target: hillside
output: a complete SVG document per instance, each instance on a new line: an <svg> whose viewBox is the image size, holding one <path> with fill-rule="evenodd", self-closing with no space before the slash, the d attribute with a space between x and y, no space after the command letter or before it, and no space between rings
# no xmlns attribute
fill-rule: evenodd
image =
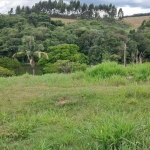
<svg viewBox="0 0 150 150"><path fill-rule="evenodd" d="M128 17L123 19L126 23L130 24L134 29L136 29L141 25L144 20L149 20L150 18L150 16L141 16L137 17Z"/></svg>
<svg viewBox="0 0 150 150"><path fill-rule="evenodd" d="M86 79L85 74L81 72L73 74L52 74L40 76L31 76L27 74L18 77L6 78L0 78L0 124L0 150L18 150L22 149L27 150L87 150L116 150L114 149L123 150L135 149L138 150L149 150L150 142L150 122L149 118L150 114L150 94L149 92L150 86L149 82L140 84L136 84L133 80L129 81L124 77L118 75L114 75L109 78L101 80Z"/></svg>
<svg viewBox="0 0 150 150"><path fill-rule="evenodd" d="M55 20L60 20L64 23L71 23L76 21L76 19L72 19L62 18L58 18L52 17L51 20L57 21Z"/></svg>
<svg viewBox="0 0 150 150"><path fill-rule="evenodd" d="M129 24L133 29L137 29L142 23L145 19L146 21L150 19L150 16L139 16L137 17L128 17L123 19L124 22L125 20L125 23ZM64 23L68 23L77 21L75 20L77 19L72 19L62 18L58 18L52 17L51 19L55 21L58 20L60 20Z"/></svg>

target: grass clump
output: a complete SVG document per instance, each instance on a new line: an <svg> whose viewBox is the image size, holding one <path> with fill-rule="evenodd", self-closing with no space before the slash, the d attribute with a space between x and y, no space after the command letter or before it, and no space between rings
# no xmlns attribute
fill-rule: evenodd
<svg viewBox="0 0 150 150"><path fill-rule="evenodd" d="M114 75L126 76L125 75L127 74L125 68L122 68L124 67L120 65L115 62L107 62L100 64L91 68L87 69L86 74L86 75L96 79L100 79L101 78L103 79L108 78Z"/></svg>
<svg viewBox="0 0 150 150"><path fill-rule="evenodd" d="M150 78L150 63L145 63L141 64L135 64L127 66L127 69L128 75L133 76L135 81L148 81Z"/></svg>
<svg viewBox="0 0 150 150"><path fill-rule="evenodd" d="M116 150L123 149L123 147L125 147L136 148L138 140L136 138L136 127L137 125L132 122L127 121L127 117L126 120L124 117L126 116L122 116L122 119L119 115L115 115L113 116L106 116L105 119L103 118L98 119L98 120L92 128L90 132L91 135L95 140L99 146L99 149L111 150L109 149Z"/></svg>
<svg viewBox="0 0 150 150"><path fill-rule="evenodd" d="M129 82L128 81L125 76L116 75L112 75L111 77L107 79L107 82L111 85L117 86L121 85L125 85Z"/></svg>

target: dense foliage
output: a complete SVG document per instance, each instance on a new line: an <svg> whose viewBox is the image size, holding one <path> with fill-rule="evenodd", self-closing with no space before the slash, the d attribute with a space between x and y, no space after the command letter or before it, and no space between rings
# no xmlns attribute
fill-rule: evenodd
<svg viewBox="0 0 150 150"><path fill-rule="evenodd" d="M0 66L0 77L7 77L15 75L14 71L12 71L6 68L4 68Z"/></svg>
<svg viewBox="0 0 150 150"><path fill-rule="evenodd" d="M97 5L92 4L94 3L89 4L89 5L85 3L81 4L80 0L71 0L70 3L67 3L62 0L56 1L57 0L51 1L53 0L49 0L47 1L41 1L38 3L37 3L31 7L27 6L22 6L24 7L17 6L15 12L17 14L29 14L33 13L33 12L38 14L41 12L45 12L51 15L51 16L64 17L75 18L79 17L86 18L90 18L94 17L97 18L101 17L101 14L98 12L103 12L105 16L114 17L117 15L117 9L114 4L113 6L112 4L108 5L103 4ZM9 14L11 14L13 10L11 9L9 12ZM121 13L123 16L123 11L121 11ZM120 16L119 13L118 16ZM120 17L122 18L124 16Z"/></svg>
<svg viewBox="0 0 150 150"><path fill-rule="evenodd" d="M144 21L137 31L129 29L131 28L121 20L117 20L113 17L95 18L97 19L92 18L87 20L79 19L72 23L64 23L59 20L55 21L51 19L49 13L46 11L42 11L45 6L59 9L58 4L60 3L59 1L55 7L53 4L56 3L56 1L51 2L51 1L45 2L44 1L38 3L30 9L26 7L19 9L18 5L16 9L16 14L13 14L12 8L9 12L9 15L0 15L0 57L7 57L11 58L16 54L17 58L20 62L25 63L34 62L31 66L35 66L36 61L43 68L42 71L47 70L46 72L51 72L48 68L48 66L57 66L54 70L57 72L62 72L58 70L58 62L64 63L65 61L72 65L79 64L84 66L89 65L96 65L103 62L108 61L115 61L121 64L126 61L128 63L140 63L144 62L149 61L150 43L150 21ZM80 1L71 1L69 7L73 5L72 10ZM119 9L118 15L120 18L123 17L123 10ZM92 9L92 8L96 9L97 7L91 4L87 7ZM41 54L49 55L49 59L43 58ZM104 9L104 6L99 5L99 8ZM113 7L113 5L110 5L109 8ZM127 50L125 58L125 50ZM68 72L72 72L70 68ZM48 5L46 4L51 3L52 5ZM25 11L31 12L29 13L23 11ZM83 3L82 7L85 6ZM34 11L32 10L34 7Z"/></svg>

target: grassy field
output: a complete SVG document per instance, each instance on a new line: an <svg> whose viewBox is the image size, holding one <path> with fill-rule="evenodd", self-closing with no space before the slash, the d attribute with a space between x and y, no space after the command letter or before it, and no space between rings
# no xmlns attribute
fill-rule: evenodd
<svg viewBox="0 0 150 150"><path fill-rule="evenodd" d="M135 29L136 29L141 25L144 20L149 20L150 18L150 16L143 16L139 17L132 17L124 18L124 21L129 24Z"/></svg>
<svg viewBox="0 0 150 150"><path fill-rule="evenodd" d="M84 73L79 72L72 74L53 74L38 76L33 76L26 74L20 77L0 78L0 149L5 150L65 150L150 150L150 100L150 82L136 82L130 79L123 78L119 78L119 76L114 76L111 78L95 80L87 78Z"/></svg>
<svg viewBox="0 0 150 150"><path fill-rule="evenodd" d="M130 17L122 19L128 24L131 25L131 26L133 29L137 29L141 24L144 20L149 20L150 18L150 16L143 16L139 17ZM60 20L64 23L76 22L75 21L77 20L75 19L58 18L50 18L53 20Z"/></svg>
<svg viewBox="0 0 150 150"><path fill-rule="evenodd" d="M64 23L66 24L67 23L71 23L76 21L76 19L72 19L62 18L50 18L55 21L56 20L60 20Z"/></svg>

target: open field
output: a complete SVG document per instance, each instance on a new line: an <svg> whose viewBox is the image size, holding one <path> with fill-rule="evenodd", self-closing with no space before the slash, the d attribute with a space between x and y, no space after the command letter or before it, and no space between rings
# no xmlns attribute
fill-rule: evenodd
<svg viewBox="0 0 150 150"><path fill-rule="evenodd" d="M39 76L33 76L26 74L20 77L0 78L0 149L15 150L63 150L141 150L150 150L150 100L150 86L149 82L141 82L139 83L125 79L126 81L122 84L121 80L117 77L112 80L106 79L108 80L91 81L84 78L84 73L76 73L72 74L54 74Z"/></svg>
<svg viewBox="0 0 150 150"><path fill-rule="evenodd" d="M140 17L132 17L124 18L124 20L126 23L131 25L133 29L137 29L141 24L144 20L149 20L150 18L150 16L142 16ZM59 18L50 18L53 20L60 20L64 23L75 22L76 20L77 19L73 19Z"/></svg>
<svg viewBox="0 0 150 150"><path fill-rule="evenodd" d="M129 24L135 29L137 29L141 24L144 20L146 20L150 19L150 16L143 16L139 17L132 17L124 18L124 21Z"/></svg>
<svg viewBox="0 0 150 150"><path fill-rule="evenodd" d="M77 21L75 20L77 19L73 19L61 18L50 18L55 21L56 20L60 20L64 23L69 23Z"/></svg>

